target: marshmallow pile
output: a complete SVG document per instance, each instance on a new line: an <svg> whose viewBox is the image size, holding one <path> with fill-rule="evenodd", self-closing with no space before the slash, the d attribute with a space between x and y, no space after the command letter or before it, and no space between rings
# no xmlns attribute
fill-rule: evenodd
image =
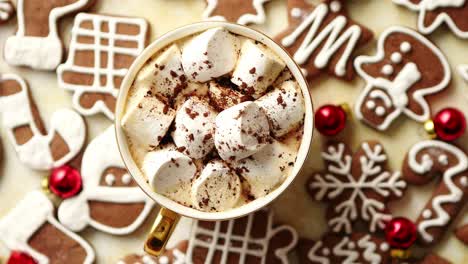
<svg viewBox="0 0 468 264"><path fill-rule="evenodd" d="M287 138L300 138L305 112L305 104L301 90L282 60L263 44L232 34L224 28L213 28L169 46L150 59L137 75L131 89L121 124L127 136L132 153L145 151L142 158L135 158L148 182L156 192L184 205L206 212L224 211L240 206L254 198L259 198L268 194L281 184L290 173L296 158L298 145L289 145Z"/></svg>

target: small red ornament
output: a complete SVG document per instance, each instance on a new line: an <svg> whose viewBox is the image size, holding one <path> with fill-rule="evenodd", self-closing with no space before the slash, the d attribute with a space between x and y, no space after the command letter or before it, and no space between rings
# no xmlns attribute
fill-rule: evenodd
<svg viewBox="0 0 468 264"><path fill-rule="evenodd" d="M77 170L72 167L67 165L63 165L63 166L53 169L49 177L48 184L51 191L58 196L63 199L69 198L75 195L81 191L82 185L82 179L80 174Z"/></svg>
<svg viewBox="0 0 468 264"><path fill-rule="evenodd" d="M415 241L417 237L417 232L416 227L414 223L408 219L403 217L398 217L393 219L387 223L385 233L386 231L386 239L390 246L394 248L401 249L406 249L410 247Z"/></svg>
<svg viewBox="0 0 468 264"><path fill-rule="evenodd" d="M12 251L8 260L6 264L35 264L37 263L31 256L26 253L18 251Z"/></svg>
<svg viewBox="0 0 468 264"><path fill-rule="evenodd" d="M337 134L342 131L345 127L347 118L346 111L340 106L332 105L328 104L321 107L316 111L315 116L315 126L320 133L327 136L333 136Z"/></svg>
<svg viewBox="0 0 468 264"><path fill-rule="evenodd" d="M465 131L466 127L466 121L465 117L463 113L457 109L453 108L445 108L438 112L433 119L435 132L438 138L445 141L452 141L462 136Z"/></svg>

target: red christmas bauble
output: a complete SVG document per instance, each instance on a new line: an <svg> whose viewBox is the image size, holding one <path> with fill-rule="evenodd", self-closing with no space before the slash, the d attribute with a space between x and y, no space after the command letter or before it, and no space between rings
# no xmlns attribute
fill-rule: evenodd
<svg viewBox="0 0 468 264"><path fill-rule="evenodd" d="M12 251L8 260L6 264L35 264L37 263L31 256L26 253L18 251Z"/></svg>
<svg viewBox="0 0 468 264"><path fill-rule="evenodd" d="M406 249L410 247L415 241L417 237L417 232L416 227L414 223L408 219L403 217L398 217L393 219L387 223L385 233L386 231L386 239L390 246L394 248L401 249Z"/></svg>
<svg viewBox="0 0 468 264"><path fill-rule="evenodd" d="M342 107L334 105L324 105L317 110L315 114L315 126L320 133L327 136L333 136L337 134L342 131L345 127L347 118L346 113Z"/></svg>
<svg viewBox="0 0 468 264"><path fill-rule="evenodd" d="M441 140L448 141L452 141L462 136L466 129L466 121L465 117L463 113L457 109L453 108L445 108L438 112L435 116L433 120L434 124L434 129L436 134Z"/></svg>
<svg viewBox="0 0 468 264"><path fill-rule="evenodd" d="M61 198L64 199L74 196L81 191L82 185L82 179L80 174L77 170L72 167L67 165L63 165L63 166L53 169L49 177L49 189L55 194Z"/></svg>

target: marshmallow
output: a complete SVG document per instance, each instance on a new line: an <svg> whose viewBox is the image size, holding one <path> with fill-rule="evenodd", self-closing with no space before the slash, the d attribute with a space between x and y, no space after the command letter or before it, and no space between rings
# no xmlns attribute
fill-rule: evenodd
<svg viewBox="0 0 468 264"><path fill-rule="evenodd" d="M161 194L170 196L172 194L179 191L181 187L190 185L191 181L197 172L197 168L190 158L183 154L170 148L166 149L156 150L147 153L143 161L142 170L150 185L157 192Z"/></svg>
<svg viewBox="0 0 468 264"><path fill-rule="evenodd" d="M203 98L208 96L208 84L206 83L202 83L188 82L186 87L177 95L173 103L174 103L174 107L175 109L179 109L188 99L192 97L196 97Z"/></svg>
<svg viewBox="0 0 468 264"><path fill-rule="evenodd" d="M142 148L145 148L158 146L161 140L165 135L169 128L175 116L176 112L165 104L151 93L148 89L138 89L131 97L127 106L125 114L122 119L121 124L131 142L135 147L138 146Z"/></svg>
<svg viewBox="0 0 468 264"><path fill-rule="evenodd" d="M136 77L134 86L138 89L141 87L144 88L151 89L153 93L156 93L168 99L175 97L185 86L186 82L186 77L181 64L181 53L177 45L175 43L157 57L152 59L143 67L141 69Z"/></svg>
<svg viewBox="0 0 468 264"><path fill-rule="evenodd" d="M237 161L230 162L230 166L241 176L246 179L250 186L250 194L257 198L265 196L281 184L290 173L296 158L296 153L295 149L274 139L273 143L269 144L253 155L251 157Z"/></svg>
<svg viewBox="0 0 468 264"><path fill-rule="evenodd" d="M231 81L237 85L247 94L251 95L255 98L258 98L264 94L268 88L276 79L281 72L285 67L285 63L275 54L261 44L256 44L250 40L246 40L243 44L238 62L233 74Z"/></svg>
<svg viewBox="0 0 468 264"><path fill-rule="evenodd" d="M233 208L237 203L241 194L241 185L239 177L223 162L219 160L210 161L202 171L199 178L194 181L191 191L192 202L195 207L203 211L222 211Z"/></svg>
<svg viewBox="0 0 468 264"><path fill-rule="evenodd" d="M209 96L213 105L218 109L223 110L234 106L242 102L250 100L250 96L246 96L239 92L229 87L226 87L212 80L209 84Z"/></svg>
<svg viewBox="0 0 468 264"><path fill-rule="evenodd" d="M182 65L189 79L198 82L205 82L217 77L222 76L233 71L238 57L240 44L238 38L231 34L225 28L212 28L196 36L185 45L182 54Z"/></svg>
<svg viewBox="0 0 468 264"><path fill-rule="evenodd" d="M220 156L224 160L239 160L247 157L257 152L266 144L269 139L269 124L266 115L256 103L248 101L227 109L218 114L216 118L215 146Z"/></svg>
<svg viewBox="0 0 468 264"><path fill-rule="evenodd" d="M214 134L216 113L206 102L198 98L194 97L189 99L181 106L177 112L175 120L175 129L172 135L174 142L181 152L195 159L201 159L213 149L214 145L213 133Z"/></svg>
<svg viewBox="0 0 468 264"><path fill-rule="evenodd" d="M286 81L277 89L275 89L257 100L257 104L263 109L270 121L272 132L275 137L280 137L297 128L303 123L305 112L305 104L302 92L295 81Z"/></svg>

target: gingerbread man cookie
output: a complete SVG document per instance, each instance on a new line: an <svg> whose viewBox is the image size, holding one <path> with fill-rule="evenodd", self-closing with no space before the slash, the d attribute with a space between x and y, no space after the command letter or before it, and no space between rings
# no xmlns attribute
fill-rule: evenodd
<svg viewBox="0 0 468 264"><path fill-rule="evenodd" d="M352 58L355 50L369 42L373 37L372 32L363 26L358 24L349 18L345 6L347 1L341 0L325 0L320 4L316 6L308 3L304 0L289 0L288 7L290 13L289 26L286 30L275 37L275 40L283 45L301 67L309 79L316 77L323 71L346 80L351 80L355 75L352 63Z"/></svg>
<svg viewBox="0 0 468 264"><path fill-rule="evenodd" d="M77 113L68 109L62 109L57 111L53 114L50 122L51 126L48 134L40 117L39 112L34 102L31 98L26 82L18 76L13 74L4 74L0 76L0 112L2 119L2 127L7 130L7 135L15 150L21 162L34 169L42 170L46 170L63 165L73 159L81 150L86 137L86 126L82 117Z"/></svg>
<svg viewBox="0 0 468 264"><path fill-rule="evenodd" d="M468 82L468 64L466 65L460 65L458 68L458 70L463 79L467 82Z"/></svg>
<svg viewBox="0 0 468 264"><path fill-rule="evenodd" d="M244 25L253 24L262 24L265 22L266 18L264 7L264 4L271 0L241 0L243 1L235 0L207 0L207 6L202 15L204 20L217 20L233 22Z"/></svg>
<svg viewBox="0 0 468 264"><path fill-rule="evenodd" d="M468 157L464 151L453 145L441 141L433 140L428 140L417 143L411 147L405 159L403 167L403 173L407 181L413 184L420 185L427 184L438 175L442 177L431 198L421 212L416 222L420 240L424 244L431 245L437 242L442 236L452 221L459 213L467 201L468 195Z"/></svg>
<svg viewBox="0 0 468 264"><path fill-rule="evenodd" d="M300 263L307 264L322 264L345 263L376 264L387 263L391 263L390 246L385 240L363 233L351 233L353 234L343 236L335 234L326 234L321 240L317 241L302 239L299 241L298 250Z"/></svg>
<svg viewBox="0 0 468 264"><path fill-rule="evenodd" d="M73 91L73 106L80 113L87 116L103 112L109 119L114 119L114 113L117 95L122 81L134 59L142 52L146 45L148 33L148 24L144 19L138 18L115 17L91 14L80 13L75 18L67 62L58 67L57 71L59 87Z"/></svg>
<svg viewBox="0 0 468 264"><path fill-rule="evenodd" d="M4 218L0 219L0 238L9 250L22 252L32 258L37 264L60 263L78 263L89 264L94 262L95 255L93 250L89 244L76 234L71 232L57 221L54 217L54 207L51 201L42 193L38 191L34 191L30 193L11 210Z"/></svg>
<svg viewBox="0 0 468 264"><path fill-rule="evenodd" d="M50 0L46 1L28 0L18 0L17 5L18 30L15 36L10 37L5 41L4 54L5 60L8 64L18 66L26 66L40 70L54 70L62 60L64 48L58 32L57 24L59 19L65 16L85 9L91 6L95 0Z"/></svg>
<svg viewBox="0 0 468 264"><path fill-rule="evenodd" d="M153 208L154 202L138 187L136 183L126 170L119 152L114 132L115 128L111 126L89 144L84 153L81 166L81 174L83 178L83 189L79 195L65 200L61 203L58 209L58 220L72 231L80 231L89 225L100 231L116 235L125 235L133 232L141 225Z"/></svg>
<svg viewBox="0 0 468 264"><path fill-rule="evenodd" d="M211 264L224 263L228 264L239 263L259 263L284 264L289 263L288 259L288 255L295 246L298 239L296 231L289 226L281 225L274 225L273 212L264 209L238 219L225 221L212 222L198 221L194 221L187 252L187 259L188 263L199 264Z"/></svg>
<svg viewBox="0 0 468 264"><path fill-rule="evenodd" d="M414 11L419 12L419 15L417 25L419 31L424 34L430 34L436 30L440 26L445 23L456 36L463 39L468 39L468 1L464 0L393 0L394 3L404 6Z"/></svg>
<svg viewBox="0 0 468 264"><path fill-rule="evenodd" d="M357 152L353 154L345 144L340 142L329 142L321 154L326 164L326 170L322 173L314 173L307 183L307 191L317 200L330 202L327 213L328 224L334 232L344 232L350 234L353 229L353 224L358 220L366 222L371 232L375 232L379 229L385 229L385 222L392 218L386 206L389 201L401 197L406 186L399 172L392 173L385 168L388 158L381 144L373 141L366 141L361 144Z"/></svg>
<svg viewBox="0 0 468 264"><path fill-rule="evenodd" d="M355 105L355 113L357 118L376 129L381 130L386 130L396 118L403 114L418 122L424 122L430 118L430 106L425 96L436 94L446 88L450 82L451 74L449 65L444 55L435 45L423 36L409 28L394 26L385 30L380 37L377 46L377 54L373 56L361 56L357 57L354 64L358 73L367 83L363 91L359 96Z"/></svg>
<svg viewBox="0 0 468 264"><path fill-rule="evenodd" d="M6 23L10 18L14 15L15 11L14 7L10 0L0 0L0 24Z"/></svg>
<svg viewBox="0 0 468 264"><path fill-rule="evenodd" d="M459 227L455 230L455 233L456 237L466 245L468 245L468 224L466 224Z"/></svg>

